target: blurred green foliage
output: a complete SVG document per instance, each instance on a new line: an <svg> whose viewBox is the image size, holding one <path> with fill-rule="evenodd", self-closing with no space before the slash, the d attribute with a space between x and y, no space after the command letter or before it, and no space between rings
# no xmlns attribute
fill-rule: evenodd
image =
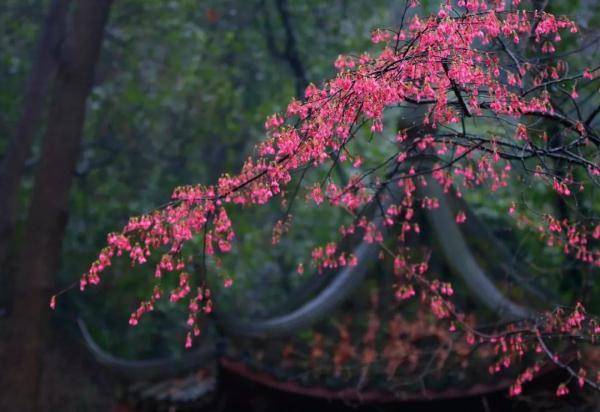
<svg viewBox="0 0 600 412"><path fill-rule="evenodd" d="M285 31L273 0L170 0L123 0L114 4L96 75L96 83L89 104L76 182L73 188L58 288L76 281L105 242L105 234L119 229L131 215L138 215L166 202L174 186L213 181L223 172L235 172L264 133L263 125L266 115L283 110L294 95L298 81L287 63L273 54L266 37L271 36L279 49L285 44ZM234 253L225 259L223 270L216 271L212 282L217 286L224 276L234 277L236 287L223 292L223 304L243 307L250 314L267 314L287 300L294 289L315 279L311 272L299 277L295 272L296 265L308 256L311 246L329 241L339 222L347 218L335 210L307 208L301 198L294 207L294 230L276 247L271 247L271 227L285 209L276 203L263 210L231 211L239 232ZM69 317L84 316L102 345L124 356L139 357L182 348L184 309L164 302L135 329L126 324L130 312L149 291L148 283L139 280L151 278L150 270L132 270L122 261L105 277L102 285L83 294L69 293L57 312ZM334 74L332 63L339 53L359 52L370 48L370 29L389 26L398 20L404 2L379 0L328 1L310 0L289 0L289 12L299 54L309 81L318 83ZM48 0L4 0L0 7L0 154L4 151L19 114L20 100ZM586 271L557 252L542 247L535 234L514 230L506 212L512 201L531 188L523 181L490 197L485 191L471 191L467 197L475 209L523 260L535 267L546 286L567 295L581 285L581 278L569 278L560 267L573 264L581 277ZM551 11L577 16L586 34L599 24L599 4L583 0L579 2L550 2ZM557 208L554 195L541 190L534 198L533 209ZM377 157L385 156L385 146L363 145L364 156ZM582 206L599 211L598 192L586 195ZM23 194L26 200L33 167L28 167ZM585 65L590 56L576 57L573 67ZM435 1L422 1L423 9L435 10ZM35 165L39 143L35 143L30 164ZM572 46L576 40L565 40L563 47ZM319 180L319 176L307 176L307 181Z"/></svg>

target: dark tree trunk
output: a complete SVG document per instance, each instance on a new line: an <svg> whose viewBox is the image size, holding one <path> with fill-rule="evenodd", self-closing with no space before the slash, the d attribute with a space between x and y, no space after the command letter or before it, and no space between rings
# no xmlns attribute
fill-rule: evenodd
<svg viewBox="0 0 600 412"><path fill-rule="evenodd" d="M49 309L48 304L58 263L67 216L68 198L80 145L85 115L86 100L91 90L94 74L94 68L98 58L104 30L112 0L77 0L71 27L59 64L47 129L44 137L41 162L36 172L35 183L24 236L24 240L15 280L13 311L9 321L9 340L5 349L5 359L0 379L4 380L2 388L5 392L0 397L4 403L4 410L0 405L0 410L15 411L31 411L39 409L39 380L41 372Z"/></svg>
<svg viewBox="0 0 600 412"><path fill-rule="evenodd" d="M56 70L60 45L64 37L65 19L70 0L53 0L46 16L43 28L40 34L31 70L28 78L20 117L11 141L0 166L0 267L0 290L5 291L9 285L7 278L9 269L4 265L10 248L13 230L15 226L19 189L26 159L29 154L35 132L38 126L43 110L49 84L54 76Z"/></svg>

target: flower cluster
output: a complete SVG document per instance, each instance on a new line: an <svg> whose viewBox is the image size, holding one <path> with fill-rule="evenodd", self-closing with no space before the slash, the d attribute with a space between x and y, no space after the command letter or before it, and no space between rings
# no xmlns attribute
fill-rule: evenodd
<svg viewBox="0 0 600 412"><path fill-rule="evenodd" d="M437 14L426 18L416 16L398 31L378 30L372 33L372 41L382 46L377 55L339 56L334 64L339 73L320 87L310 84L301 100L292 100L285 113L272 115L265 123L266 137L257 147L257 155L247 160L237 175L223 174L215 185L195 185L176 188L169 204L144 216L132 218L121 232L108 235L107 245L79 282L81 289L100 282L101 276L116 256L128 256L133 266L153 262L156 285L153 295L131 315L130 324L135 325L143 314L153 309L154 302L166 294L173 303L188 298L190 332L185 344L190 347L193 335L199 335L199 314L212 312L212 300L203 278L190 270L191 259L214 257L231 252L236 231L227 211L230 207L262 206L277 196L289 196L285 189L299 171L324 165L346 165L357 172L343 185L332 180L306 187L306 197L317 206L326 203L350 213L356 221L340 230L343 236L360 236L364 242L378 244L393 256L398 299L409 299L420 289L420 299L438 319L451 319L451 329L465 321L449 300L453 292L452 285L426 279L427 261L413 262L406 240L421 231L415 211L439 208L439 199L420 195L419 190L427 185L427 174L446 191L461 196L462 191L485 185L494 192L507 186L513 170L511 163L540 159L535 174L543 182L549 181L545 160L558 159L598 177L600 168L594 158L595 137L586 125L564 116L554 109L546 84L566 75L564 62L553 65L532 64L515 58L508 46L531 40L543 52L552 54L563 30L578 31L573 22L544 12L517 10L520 1L460 0L455 7L452 2L443 2ZM360 153L352 153L352 144L367 124L374 139L384 142L385 109L408 105L426 107L421 122L394 133L394 151L385 162L369 169ZM588 226L549 216L538 226L549 245L562 247L564 251L589 264L600 266L599 226ZM312 264L318 271L356 265L356 257L333 242L312 251ZM505 368L532 348L520 334L509 332L509 336L487 340L496 346L501 360L490 368L493 372ZM549 138L527 123L531 116L555 121L566 129L564 147L581 147L580 154L541 144ZM578 332L589 326L580 307L563 324L560 316L546 317L549 323L535 327L558 327L560 333ZM501 124L514 123L510 132L482 135L466 130L465 119L476 117ZM562 198L572 196L571 179L552 176L550 187ZM520 375L510 392L516 396L537 369L527 369ZM343 338L335 363L341 365L348 356L356 356ZM291 218L277 224L273 233L274 244L291 227ZM382 225L362 213L370 204L381 210ZM180 280L173 290L163 291L162 278L171 274ZM183 247L194 239L202 240L202 253L190 253ZM595 70L587 69L580 77L583 82L593 79ZM454 216L457 224L467 221L463 211ZM484 338L470 330L469 342ZM391 247L387 245L385 233L394 233ZM386 176L375 177L374 171L387 170ZM567 393L567 387L559 387L558 395ZM304 273L304 266L300 263L298 273ZM228 277L224 286L232 286Z"/></svg>

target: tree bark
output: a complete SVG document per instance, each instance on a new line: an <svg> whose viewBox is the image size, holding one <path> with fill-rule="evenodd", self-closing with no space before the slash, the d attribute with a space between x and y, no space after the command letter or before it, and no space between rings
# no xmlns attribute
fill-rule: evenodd
<svg viewBox="0 0 600 412"><path fill-rule="evenodd" d="M6 278L9 270L5 265L11 242L13 230L15 225L20 185L26 160L29 154L35 132L38 127L43 110L49 84L52 80L56 71L58 56L58 50L64 37L65 19L70 0L53 0L49 8L38 42L30 74L27 81L22 110L15 132L0 166L0 264L2 268L0 272L0 290L5 291L10 285Z"/></svg>
<svg viewBox="0 0 600 412"><path fill-rule="evenodd" d="M68 198L78 153L80 148L87 98L92 88L95 65L98 59L105 26L112 0L78 0L74 11L72 27L68 35L58 69L55 89L46 132L44 137L41 162L36 173L35 183L15 282L13 311L9 321L9 340L6 347L2 373L4 395L0 397L4 403L4 411L30 411L39 410L39 386L49 310L48 304L58 263L67 216Z"/></svg>

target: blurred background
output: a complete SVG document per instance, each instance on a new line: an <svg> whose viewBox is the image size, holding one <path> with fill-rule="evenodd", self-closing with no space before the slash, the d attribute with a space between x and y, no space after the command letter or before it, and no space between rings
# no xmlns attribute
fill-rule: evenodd
<svg viewBox="0 0 600 412"><path fill-rule="evenodd" d="M215 181L222 172L236 172L264 134L265 116L281 110L311 82L319 83L335 73L332 63L338 55L371 49L370 30L397 25L405 3L398 0L214 0L80 0L1 0L0 5L0 193L0 347L2 357L0 398L8 412L22 405L43 410L239 410L258 411L290 409L345 410L360 404L360 397L344 402L328 402L329 396L297 388L335 389L354 387L366 376L359 363L340 373L313 365L309 359L319 341L334 352L348 331L351 339L362 339L374 311L385 306L386 267L374 263L370 280L330 320L296 336L271 340L233 339L224 341L218 330L205 331L218 348L214 358L147 377L128 373L138 360L171 359L174 366L185 362L185 309L165 302L135 328L128 327L129 314L148 293L147 272L117 264L99 287L81 294L75 290L60 297L55 313L48 310L48 297L78 280L105 242L107 233L119 229L128 218L164 204L175 186ZM279 205L259 211L232 213L240 232L234 255L225 259L235 287L221 293L221 307L236 308L250 317L284 312L314 294L327 280L293 274L296 262L306 256L314 243L324 243L342 220L335 210L298 207L295 231L276 248L270 247L270 228L279 215ZM447 403L427 403L426 387L457 388L450 396L457 405L483 411L542 405L544 384L526 400L510 403L505 399L506 385L495 385L478 367L457 369L464 359L449 360L433 372L414 359L404 366L406 398L420 403L361 406L365 410L437 410ZM545 3L552 12L570 14L583 26L584 41L597 41L600 8L595 0ZM474 193L471 206L497 234L507 230L503 215L511 196L486 202L486 195ZM520 248L521 258L530 262L545 261L547 268L564 263L560 254L543 257L531 236L506 235L509 245ZM586 272L571 261L574 277L549 276L546 287L568 302L575 284L579 285ZM409 335L414 347L435 346L445 339L442 331ZM98 361L88 350L91 342L116 359L135 363L123 363L120 370ZM409 318L425 330L431 323L414 307ZM27 346L39 359L19 359L15 347ZM436 10L436 2L422 0L418 13ZM295 383L289 387L267 388L272 381ZM225 354L232 360L227 368L215 360ZM383 372L373 387L390 385ZM487 379L483 389L472 392L473 384ZM375 391L371 401L387 401ZM386 312L377 319L394 318Z"/></svg>

